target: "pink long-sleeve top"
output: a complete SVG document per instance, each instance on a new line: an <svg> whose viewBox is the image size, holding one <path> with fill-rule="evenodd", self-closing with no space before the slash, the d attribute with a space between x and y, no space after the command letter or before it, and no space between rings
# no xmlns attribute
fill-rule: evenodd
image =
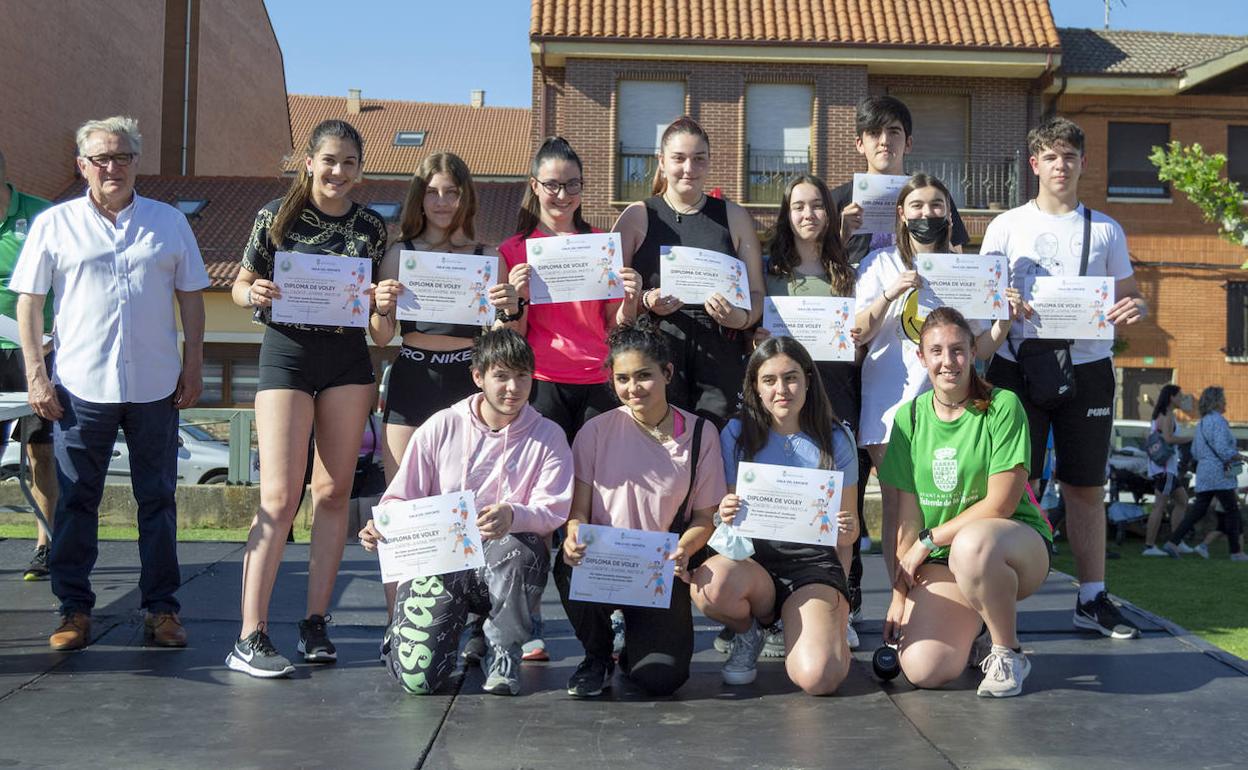
<svg viewBox="0 0 1248 770"><path fill-rule="evenodd" d="M484 397L478 392L431 416L413 435L397 473L380 502L408 500L468 489L473 490L478 511L488 505L501 502L510 503L514 513L511 531L547 535L566 522L571 506L573 479L573 458L562 429L526 404L515 420L499 431L491 430L479 417L479 400Z"/></svg>

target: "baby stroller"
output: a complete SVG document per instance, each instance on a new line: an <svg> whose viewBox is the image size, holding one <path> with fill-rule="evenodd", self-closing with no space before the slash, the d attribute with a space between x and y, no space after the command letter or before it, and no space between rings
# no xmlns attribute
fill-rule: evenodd
<svg viewBox="0 0 1248 770"><path fill-rule="evenodd" d="M1119 545L1124 542L1128 525L1145 520L1149 517L1144 505L1145 497L1153 493L1153 481L1148 475L1148 458L1144 450L1133 446L1126 446L1111 451L1108 463L1108 488L1107 519L1115 527L1114 542ZM1122 501L1123 492L1129 496L1130 501Z"/></svg>

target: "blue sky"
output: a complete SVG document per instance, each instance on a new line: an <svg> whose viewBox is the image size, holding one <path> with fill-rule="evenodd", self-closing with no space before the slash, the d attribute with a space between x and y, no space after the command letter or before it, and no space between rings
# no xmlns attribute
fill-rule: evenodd
<svg viewBox="0 0 1248 770"><path fill-rule="evenodd" d="M467 103L471 89L485 89L487 105L529 107L531 62L528 52L529 0L358 0L354 3L325 0L267 0L267 6L284 56L287 87L290 93L344 95L349 87L361 88L365 97L458 103ZM1175 0L1112 0L1110 28L1248 35L1248 15L1242 11L1244 0L1197 0L1190 13L1177 13ZM1103 0L1049 0L1058 26L1102 28L1105 10Z"/></svg>

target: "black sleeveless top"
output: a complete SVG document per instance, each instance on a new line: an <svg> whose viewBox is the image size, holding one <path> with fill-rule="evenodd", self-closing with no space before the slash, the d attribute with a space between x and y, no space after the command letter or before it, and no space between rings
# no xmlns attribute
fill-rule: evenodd
<svg viewBox="0 0 1248 770"><path fill-rule="evenodd" d="M418 332L426 334L472 339L481 334L482 326L444 323L428 321L399 320L401 337L411 332ZM478 243L471 254L482 255L484 249L483 245ZM408 250L416 250L411 240L403 241L404 247Z"/></svg>
<svg viewBox="0 0 1248 770"><path fill-rule="evenodd" d="M632 267L642 276L644 289L656 288L660 282L659 251L661 246L687 246L712 250L735 257L736 253L727 218L727 205L723 199L707 196L700 212L689 214L677 214L661 196L653 196L644 201L648 222L646 237L633 257Z"/></svg>

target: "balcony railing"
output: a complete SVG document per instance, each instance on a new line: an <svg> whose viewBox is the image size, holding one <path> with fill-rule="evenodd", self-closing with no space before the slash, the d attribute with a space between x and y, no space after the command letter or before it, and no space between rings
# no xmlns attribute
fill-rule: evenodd
<svg viewBox="0 0 1248 770"><path fill-rule="evenodd" d="M620 144L618 154L618 171L616 188L617 200L624 201L638 201L650 196L657 163L656 151L652 149L626 147Z"/></svg>
<svg viewBox="0 0 1248 770"><path fill-rule="evenodd" d="M1020 205L1024 195L1022 169L1023 158L1020 152L1011 156L973 156L961 158L908 156L906 166L907 174L922 172L937 178L948 187L959 209L1007 209Z"/></svg>
<svg viewBox="0 0 1248 770"><path fill-rule="evenodd" d="M797 151L755 149L747 145L747 201L751 203L779 203L782 199L785 187L794 177L809 173L811 167L809 150Z"/></svg>

